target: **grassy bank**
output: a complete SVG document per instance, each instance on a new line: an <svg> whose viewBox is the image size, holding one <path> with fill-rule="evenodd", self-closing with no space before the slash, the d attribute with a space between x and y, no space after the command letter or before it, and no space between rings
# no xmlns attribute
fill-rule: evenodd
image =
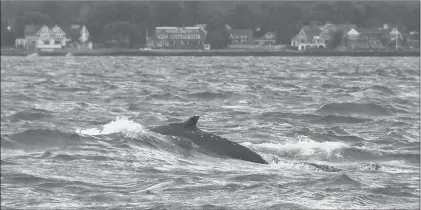
<svg viewBox="0 0 421 210"><path fill-rule="evenodd" d="M402 51L396 52L392 51L388 52L380 52L360 51L356 52L348 51L344 52L330 51L312 51L308 52L288 51L250 50L233 49L215 50L203 51L205 50L163 50L141 51L137 49L104 49L82 50L72 50L64 49L52 52L38 52L38 55L43 56L63 56L70 52L75 56L284 56L342 56L365 57L381 57L394 56L415 57L419 57L420 53L419 49L416 51ZM1 56L26 56L34 53L34 50L18 49L1 49Z"/></svg>

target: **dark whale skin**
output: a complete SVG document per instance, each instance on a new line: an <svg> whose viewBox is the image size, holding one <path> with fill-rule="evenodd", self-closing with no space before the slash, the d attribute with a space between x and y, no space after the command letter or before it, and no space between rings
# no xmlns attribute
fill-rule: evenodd
<svg viewBox="0 0 421 210"><path fill-rule="evenodd" d="M269 164L260 155L253 151L239 144L222 137L208 133L198 129L196 125L199 119L199 116L193 116L188 120L182 123L173 123L166 125L156 127L151 129L151 131L165 135L181 137L189 139L193 142L200 147L207 149L216 154L229 157L236 159L257 163L264 164Z"/></svg>

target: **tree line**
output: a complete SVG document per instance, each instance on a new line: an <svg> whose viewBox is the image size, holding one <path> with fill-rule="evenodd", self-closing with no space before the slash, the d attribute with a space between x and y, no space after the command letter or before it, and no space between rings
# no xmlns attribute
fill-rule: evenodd
<svg viewBox="0 0 421 210"><path fill-rule="evenodd" d="M217 48L225 48L229 41L227 32L224 25L228 24L234 29L251 29L255 32L255 36L261 36L265 33L271 31L277 34L276 44L284 44L289 43L291 38L305 25L319 25L327 22L336 23L352 23L360 27L378 27L385 23L398 24L404 26L409 30L420 31L420 1L404 1L388 2L374 1L370 2L356 1L318 2L320 1L306 2L299 1L293 2L258 2L238 2L170 1L166 2L162 1L125 1L103 2L95 1L91 2L81 1L66 2L52 1L35 2L1 1L1 46L14 45L14 39L23 37L24 26L30 24L46 25L62 24L66 25L75 24L85 24L89 31L91 40L95 43L105 43L111 39L117 40L127 47L137 47L145 42L146 33L152 36L155 26L185 26L197 24L207 24L208 37L206 41Z"/></svg>

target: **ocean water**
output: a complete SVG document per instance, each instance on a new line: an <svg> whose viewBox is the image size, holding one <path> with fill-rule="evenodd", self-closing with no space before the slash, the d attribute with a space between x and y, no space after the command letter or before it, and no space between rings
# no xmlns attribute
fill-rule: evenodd
<svg viewBox="0 0 421 210"><path fill-rule="evenodd" d="M385 58L320 57L69 57L1 57L1 209L419 209L420 185L420 58L389 57ZM266 165L226 158L202 150L190 140L157 134L148 129L154 126L183 121L194 115L200 115L198 128L241 144L257 152L271 164Z"/></svg>

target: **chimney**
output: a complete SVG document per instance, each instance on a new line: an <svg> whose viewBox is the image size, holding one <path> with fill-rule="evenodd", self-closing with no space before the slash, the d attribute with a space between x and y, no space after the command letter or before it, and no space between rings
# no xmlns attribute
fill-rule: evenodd
<svg viewBox="0 0 421 210"><path fill-rule="evenodd" d="M386 24L383 24L383 29L388 29L388 24L384 23Z"/></svg>

